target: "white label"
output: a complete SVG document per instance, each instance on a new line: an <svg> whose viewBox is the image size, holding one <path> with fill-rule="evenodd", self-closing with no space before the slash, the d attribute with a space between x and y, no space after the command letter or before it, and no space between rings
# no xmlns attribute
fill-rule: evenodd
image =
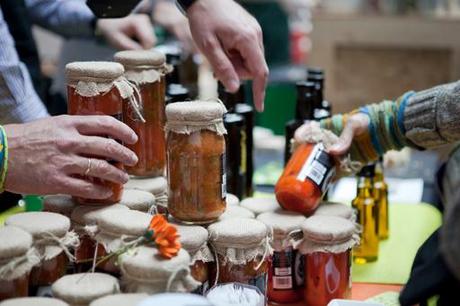
<svg viewBox="0 0 460 306"><path fill-rule="evenodd" d="M276 276L290 276L292 275L292 271L291 267L277 268L275 267L274 271Z"/></svg>
<svg viewBox="0 0 460 306"><path fill-rule="evenodd" d="M291 276L285 277L281 277L277 276L279 277L273 277L273 288L276 289L289 289L293 288L292 279L292 277Z"/></svg>
<svg viewBox="0 0 460 306"><path fill-rule="evenodd" d="M324 192L326 191L331 180L335 172L335 168L333 162L331 158L325 150L323 143L317 143L314 147L308 158L302 167L297 176L297 180L304 181L309 178L312 181Z"/></svg>

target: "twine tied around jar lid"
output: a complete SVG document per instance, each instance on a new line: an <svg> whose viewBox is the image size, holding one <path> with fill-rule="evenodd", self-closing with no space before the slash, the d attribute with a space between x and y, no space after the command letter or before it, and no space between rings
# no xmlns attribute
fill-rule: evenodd
<svg viewBox="0 0 460 306"><path fill-rule="evenodd" d="M294 231L289 234L292 239L292 243L295 249L297 249L303 254L309 254L317 252L342 253L352 248L360 242L360 229L352 222L344 218L331 216L311 216L301 224L301 230Z"/></svg>
<svg viewBox="0 0 460 306"><path fill-rule="evenodd" d="M166 114L167 120L165 128L167 132L171 131L175 133L188 135L195 132L203 130L208 130L216 133L220 136L227 134L223 121L223 116L227 111L223 103L219 100L215 100L199 101L195 101L171 103L166 106Z"/></svg>
<svg viewBox="0 0 460 306"><path fill-rule="evenodd" d="M78 95L85 97L92 97L107 94L113 87L117 88L119 93L122 98L128 100L137 116L139 120L145 123L145 120L142 115L143 108L142 103L142 98L136 85L132 83L123 75L124 69L121 64L113 62L96 61L90 62L73 62L66 65L65 69L68 86L72 87Z"/></svg>
<svg viewBox="0 0 460 306"><path fill-rule="evenodd" d="M302 144L308 143L312 144L321 143L323 144L326 151L328 151L332 146L338 142L339 138L335 134L328 130L321 128L319 122L315 121L311 121L305 124L296 130L294 138L291 139L291 145L290 149L292 153ZM351 174L356 173L363 167L362 163L356 161L352 161L349 154L339 158L339 164L337 168L337 176L340 177L347 176Z"/></svg>
<svg viewBox="0 0 460 306"><path fill-rule="evenodd" d="M18 278L29 272L35 265L39 264L40 260L39 254L35 247L32 246L32 235L18 227L10 226L5 226L0 229L0 241L2 242L0 246L0 280L10 281Z"/></svg>

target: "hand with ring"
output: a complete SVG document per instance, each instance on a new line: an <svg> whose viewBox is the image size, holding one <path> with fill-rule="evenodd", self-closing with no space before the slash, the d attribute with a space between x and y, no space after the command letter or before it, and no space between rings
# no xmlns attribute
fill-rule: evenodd
<svg viewBox="0 0 460 306"><path fill-rule="evenodd" d="M52 117L24 124L13 124L4 126L8 142L8 169L4 188L8 191L26 194L55 194L59 193L95 199L104 199L109 197L113 194L110 188L100 184L93 183L88 177L92 177L123 184L127 182L128 174L112 165L108 160L118 162L130 166L135 165L138 160L136 154L116 141L132 144L137 142L137 136L127 125L109 116L65 116Z"/></svg>

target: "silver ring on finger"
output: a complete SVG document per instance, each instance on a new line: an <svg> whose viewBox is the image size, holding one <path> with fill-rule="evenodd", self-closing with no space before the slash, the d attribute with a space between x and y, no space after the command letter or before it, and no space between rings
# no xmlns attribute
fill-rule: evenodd
<svg viewBox="0 0 460 306"><path fill-rule="evenodd" d="M84 174L86 176L88 176L91 170L92 164L92 160L93 159L89 158L88 159L87 167Z"/></svg>

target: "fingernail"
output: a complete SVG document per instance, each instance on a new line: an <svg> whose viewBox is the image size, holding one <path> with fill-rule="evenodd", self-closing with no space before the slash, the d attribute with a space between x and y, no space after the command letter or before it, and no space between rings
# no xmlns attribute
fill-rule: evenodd
<svg viewBox="0 0 460 306"><path fill-rule="evenodd" d="M122 176L122 182L123 184L127 183L129 179L129 175L126 173L125 172Z"/></svg>
<svg viewBox="0 0 460 306"><path fill-rule="evenodd" d="M138 158L136 154L134 153L131 154L132 165L136 165L138 162Z"/></svg>
<svg viewBox="0 0 460 306"><path fill-rule="evenodd" d="M231 86L230 90L232 91L236 91L238 90L240 85L239 81L235 80L232 80L230 83L230 88Z"/></svg>

